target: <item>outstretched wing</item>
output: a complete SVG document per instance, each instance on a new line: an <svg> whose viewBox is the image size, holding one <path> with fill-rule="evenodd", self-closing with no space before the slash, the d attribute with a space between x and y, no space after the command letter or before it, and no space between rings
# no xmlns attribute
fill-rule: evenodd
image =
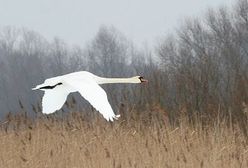
<svg viewBox="0 0 248 168"><path fill-rule="evenodd" d="M66 90L63 85L59 86L54 87L56 88L50 89L45 90L45 93L42 99L42 112L46 114L49 114L54 112L62 107L66 100L69 93Z"/></svg>
<svg viewBox="0 0 248 168"><path fill-rule="evenodd" d="M113 119L117 119L119 116L120 115L115 115L108 101L106 92L94 81L88 80L80 82L75 80L69 80L71 81L66 81L67 83L81 94L81 96L85 98L96 110L100 112L107 121L113 121Z"/></svg>

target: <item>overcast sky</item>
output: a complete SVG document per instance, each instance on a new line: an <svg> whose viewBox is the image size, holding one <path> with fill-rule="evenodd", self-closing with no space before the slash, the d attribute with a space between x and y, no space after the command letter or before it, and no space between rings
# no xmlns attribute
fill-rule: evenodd
<svg viewBox="0 0 248 168"><path fill-rule="evenodd" d="M204 15L208 7L217 7L221 5L231 6L235 0L0 0L0 27L8 25L17 27L18 28L24 27L38 32L49 40L56 36L62 39L69 44L76 44L82 46L93 38L101 25L111 25L115 27L130 39L139 45L145 41L149 44L154 43L156 39L160 36L170 32L177 26L184 17Z"/></svg>

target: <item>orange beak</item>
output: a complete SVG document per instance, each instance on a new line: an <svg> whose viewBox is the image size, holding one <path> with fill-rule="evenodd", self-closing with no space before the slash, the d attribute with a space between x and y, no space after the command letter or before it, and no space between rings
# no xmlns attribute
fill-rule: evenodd
<svg viewBox="0 0 248 168"><path fill-rule="evenodd" d="M143 78L144 77L140 77L141 84L142 83L148 83L148 80Z"/></svg>

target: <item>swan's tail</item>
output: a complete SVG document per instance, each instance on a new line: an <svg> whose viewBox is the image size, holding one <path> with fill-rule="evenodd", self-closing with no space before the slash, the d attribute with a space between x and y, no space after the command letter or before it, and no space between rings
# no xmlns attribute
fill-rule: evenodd
<svg viewBox="0 0 248 168"><path fill-rule="evenodd" d="M31 89L33 90L38 90L39 88L38 87L34 87L34 88Z"/></svg>
<svg viewBox="0 0 248 168"><path fill-rule="evenodd" d="M34 90L39 90L41 87L46 86L47 86L47 84L43 84L45 83L38 85L35 87L31 89Z"/></svg>

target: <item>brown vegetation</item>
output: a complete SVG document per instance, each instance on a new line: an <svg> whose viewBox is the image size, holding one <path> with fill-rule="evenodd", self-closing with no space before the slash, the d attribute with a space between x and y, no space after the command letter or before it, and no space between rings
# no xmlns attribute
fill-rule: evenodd
<svg viewBox="0 0 248 168"><path fill-rule="evenodd" d="M43 117L33 121L22 116L15 117L11 115L5 122L1 123L0 142L0 165L7 168L18 167L30 167L34 168L43 167L57 167L61 168L66 167L70 168L75 167L143 167L227 167L248 167L248 147L245 136L239 128L235 125L228 127L224 121L203 127L200 123L193 126L182 115L179 126L172 126L159 111L147 112L143 114L133 111L123 115L121 119L113 123L107 123L98 113L96 117L90 118L83 113L72 113L65 118L60 118L56 116Z"/></svg>

